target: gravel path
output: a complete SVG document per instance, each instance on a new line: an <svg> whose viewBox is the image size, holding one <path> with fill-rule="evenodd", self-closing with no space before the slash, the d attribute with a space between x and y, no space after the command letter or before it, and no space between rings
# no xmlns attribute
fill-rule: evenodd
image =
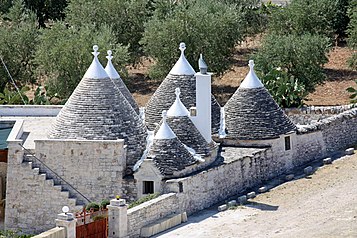
<svg viewBox="0 0 357 238"><path fill-rule="evenodd" d="M347 156L335 161L330 165L319 168L312 176L285 183L264 194L262 194L251 200L251 204L233 210L217 213L217 208L208 209L189 217L188 223L183 224L177 228L157 236L161 238L174 237L192 237L196 238L205 237L240 237L290 237L318 237L322 238L339 237L357 237L357 155Z"/></svg>

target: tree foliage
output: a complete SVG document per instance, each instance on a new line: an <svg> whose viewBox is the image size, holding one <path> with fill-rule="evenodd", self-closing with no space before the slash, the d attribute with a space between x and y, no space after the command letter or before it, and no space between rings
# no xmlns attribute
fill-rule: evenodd
<svg viewBox="0 0 357 238"><path fill-rule="evenodd" d="M2 25L0 28L0 55L4 61L11 75L19 86L36 81L33 73L35 66L32 61L36 45L38 41L38 29L35 16L33 13L25 9L22 1L15 1L14 5L4 17L0 21L2 21ZM9 76L1 61L0 64L0 92L3 92L5 86L10 80Z"/></svg>
<svg viewBox="0 0 357 238"><path fill-rule="evenodd" d="M157 63L151 71L150 77L157 79L165 76L178 58L179 52L177 48L180 42L185 42L187 46L186 56L190 62L195 62L199 59L199 54L203 53L208 64L211 70L218 73L222 73L229 66L234 47L237 42L243 39L244 31L242 16L234 5L228 5L218 1L210 0L206 1L202 0L195 0L191 1L157 1L155 7L155 12L153 17L149 20L145 26L145 32L142 41L146 53L155 59ZM192 65L196 68L196 63Z"/></svg>
<svg viewBox="0 0 357 238"><path fill-rule="evenodd" d="M307 92L313 92L316 85L322 83L325 79L325 75L322 66L329 61L326 55L329 48L329 39L322 36L308 34L302 35L290 35L282 36L270 34L263 41L262 47L254 57L256 62L256 67L265 83L273 96L275 95L275 99L279 102L278 95L284 98L289 98L290 102L282 102L281 106L292 106L301 105L303 99ZM279 67L284 74L280 76L280 80L270 75L276 75L272 71ZM295 94L292 96L289 94Z"/></svg>
<svg viewBox="0 0 357 238"><path fill-rule="evenodd" d="M347 12L348 0L292 0L290 4L287 5L287 7L279 8L272 14L272 18L269 25L269 30L274 34L293 34L302 35L307 33L324 35L332 38L334 33L341 34L343 33L347 26L348 22Z"/></svg>
<svg viewBox="0 0 357 238"><path fill-rule="evenodd" d="M118 70L123 69L128 57L127 47L124 47L113 40L111 28L103 25L98 31L91 25L84 25L79 28L75 27L67 28L63 22L56 22L51 29L43 29L40 39L40 44L38 45L34 60L39 66L36 70L38 75L46 78L48 83L48 93L51 95L57 94L58 98L68 98L82 78L86 70L89 66L93 58L90 53L92 46L96 44L100 46L100 50L102 53L98 56L105 66L106 62L106 50L111 49L114 53L113 64L117 66Z"/></svg>
<svg viewBox="0 0 357 238"><path fill-rule="evenodd" d="M80 27L83 25L93 25L96 29L100 29L101 27L106 25L111 26L116 42L129 46L129 51L134 61L142 54L142 48L139 42L144 31L144 23L147 21L151 14L152 9L150 0L123 0L119 1L111 0L72 0L69 4L66 13L67 15L66 20L71 26Z"/></svg>
<svg viewBox="0 0 357 238"><path fill-rule="evenodd" d="M348 40L348 45L353 49L357 49L357 0L351 0L350 6L348 12L350 18L350 22L348 26L347 32L349 37ZM355 51L352 56L349 60L349 64L351 68L357 70L357 54Z"/></svg>

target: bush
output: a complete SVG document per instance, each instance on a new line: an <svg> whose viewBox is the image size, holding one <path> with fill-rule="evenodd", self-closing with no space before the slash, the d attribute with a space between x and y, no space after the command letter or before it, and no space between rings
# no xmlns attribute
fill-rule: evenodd
<svg viewBox="0 0 357 238"><path fill-rule="evenodd" d="M160 5L156 4L156 8L153 18L149 20L145 26L145 32L142 41L145 52L156 60L156 65L151 70L150 76L156 79L164 77L168 72L178 58L179 54L178 47L180 42L185 42L188 48L185 53L187 58L190 62L197 62L200 53L203 53L211 71L221 73L229 67L232 54L235 44L239 41L243 39L244 28L242 26L242 17L240 13L233 5L229 5L213 0L197 0L193 1L178 1L174 2L162 1ZM192 66L197 68L195 63Z"/></svg>
<svg viewBox="0 0 357 238"><path fill-rule="evenodd" d="M340 33L345 31L348 23L348 19L346 11L348 3L348 0L313 0L315 1L307 0L292 0L290 4L286 7L278 9L272 14L272 18L269 27L270 32L277 34L295 34L302 35L307 33L314 34L320 34L332 38L334 33Z"/></svg>
<svg viewBox="0 0 357 238"><path fill-rule="evenodd" d="M128 209L129 207L129 209L139 205L143 203L151 200L156 198L161 194L157 193L152 193L154 194L150 194L135 201L129 204Z"/></svg>
<svg viewBox="0 0 357 238"><path fill-rule="evenodd" d="M66 13L66 20L71 26L78 27L89 24L94 25L97 30L106 25L111 26L112 32L115 37L116 42L129 46L129 51L134 62L142 52L142 48L138 41L142 38L144 30L144 23L148 20L151 15L152 8L150 6L151 0L123 0L119 1L113 0L71 0L69 3Z"/></svg>
<svg viewBox="0 0 357 238"><path fill-rule="evenodd" d="M98 45L101 53L99 56L105 66L106 62L106 50L111 49L114 53L113 64L116 65L118 70L124 70L124 66L128 58L127 48L115 43L115 41L112 36L112 31L110 27L103 26L100 30L93 30L92 25L85 25L79 28L72 27L68 28L63 22L56 22L51 29L43 29L40 39L40 43L37 48L34 61L40 66L37 69L37 74L42 77L46 78L48 82L48 89L47 93L51 95L56 95L60 98L68 98L71 94L83 76L92 61L93 57L90 53L94 44Z"/></svg>
<svg viewBox="0 0 357 238"><path fill-rule="evenodd" d="M299 107L303 106L303 100L307 97L307 93L303 84L298 81L294 76L290 75L285 71L280 68L272 68L268 73L264 75L261 79L265 86L279 106L286 108L287 107Z"/></svg>
<svg viewBox="0 0 357 238"><path fill-rule="evenodd" d="M99 204L95 202L90 202L92 203L88 203L86 206L86 211L88 211L92 209L95 211L99 211L100 206Z"/></svg>
<svg viewBox="0 0 357 238"><path fill-rule="evenodd" d="M102 207L100 208L106 209L107 205L111 204L110 203L110 201L108 200L102 200L100 206Z"/></svg>
<svg viewBox="0 0 357 238"><path fill-rule="evenodd" d="M349 87L348 89L347 87L347 91L351 93L350 97L351 101L351 103L357 103L357 88ZM356 83L357 85L357 80L355 81Z"/></svg>
<svg viewBox="0 0 357 238"><path fill-rule="evenodd" d="M14 6L10 9L9 13L0 18L0 22L2 22L0 29L0 57L2 57L13 79L16 80L17 85L20 87L28 83L33 83L35 80L33 73L35 66L33 63L33 57L38 40L38 32L35 15L31 12L25 9L22 1L15 1ZM1 61L0 63L0 92L4 92L3 91L7 82L11 82L8 74Z"/></svg>
<svg viewBox="0 0 357 238"><path fill-rule="evenodd" d="M285 106L300 104L305 94L309 92L313 92L317 84L321 83L326 79L322 66L329 61L326 55L329 48L328 38L320 36L307 34L299 36L295 35L290 35L282 36L269 34L263 41L262 46L255 56L256 67L261 76L264 80L266 84L270 85L271 95L283 95L285 90L286 93L291 92L293 88L298 87L300 91L295 94L292 102L285 102L281 104ZM271 71L277 68L281 68L281 72L287 73L286 76L280 78L280 81L270 83L269 81L276 80L275 77L270 77L275 73ZM278 85L290 82L289 89L283 89ZM284 97L288 97L287 93Z"/></svg>

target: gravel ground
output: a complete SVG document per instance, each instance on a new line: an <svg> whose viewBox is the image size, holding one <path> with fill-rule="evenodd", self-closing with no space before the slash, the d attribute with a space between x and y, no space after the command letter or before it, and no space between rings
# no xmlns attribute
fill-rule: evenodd
<svg viewBox="0 0 357 238"><path fill-rule="evenodd" d="M161 238L174 237L220 237L224 238L235 237L241 238L246 237L315 237L321 238L344 237L357 237L357 155L352 156L346 156L334 161L333 164L321 167L311 176L285 183L251 200L249 205L219 213L216 206L189 217L189 221L182 225L157 236Z"/></svg>

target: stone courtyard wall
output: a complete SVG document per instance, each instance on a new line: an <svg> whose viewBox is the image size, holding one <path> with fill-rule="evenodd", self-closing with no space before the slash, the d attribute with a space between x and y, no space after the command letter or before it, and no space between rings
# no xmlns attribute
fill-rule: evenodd
<svg viewBox="0 0 357 238"><path fill-rule="evenodd" d="M313 106L298 108L288 108L284 109L284 111L289 118L297 125L306 125L320 121L324 119L328 118L346 111L351 109L356 106L352 104L348 105L336 106Z"/></svg>
<svg viewBox="0 0 357 238"><path fill-rule="evenodd" d="M36 156L55 172L82 193L86 197L93 201L100 201L104 199L114 198L117 194L122 195L122 179L125 168L125 152L124 140L65 140L49 139L47 140L39 140L35 141L36 145Z"/></svg>
<svg viewBox="0 0 357 238"><path fill-rule="evenodd" d="M141 228L159 219L171 214L179 212L179 204L178 199L175 193L166 194L159 196L159 197L139 205L133 208L129 209L127 214L128 216L128 233L129 237L139 237Z"/></svg>

